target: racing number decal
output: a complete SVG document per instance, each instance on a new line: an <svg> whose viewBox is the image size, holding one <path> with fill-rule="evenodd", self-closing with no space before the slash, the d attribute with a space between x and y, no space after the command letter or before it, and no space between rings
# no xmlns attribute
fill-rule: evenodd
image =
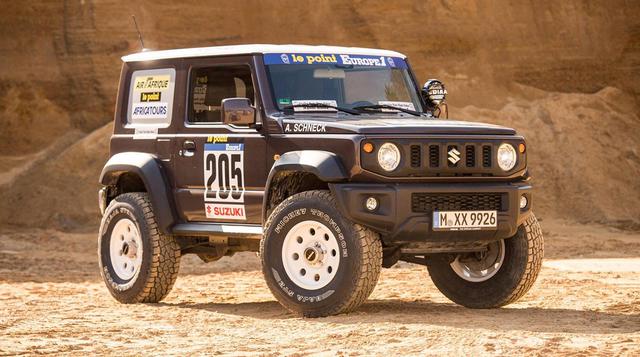
<svg viewBox="0 0 640 357"><path fill-rule="evenodd" d="M225 144L205 144L204 151L204 174L205 186L204 197L206 217L216 219L229 219L246 220L244 201L244 195L245 191L244 180L244 143L227 143Z"/></svg>

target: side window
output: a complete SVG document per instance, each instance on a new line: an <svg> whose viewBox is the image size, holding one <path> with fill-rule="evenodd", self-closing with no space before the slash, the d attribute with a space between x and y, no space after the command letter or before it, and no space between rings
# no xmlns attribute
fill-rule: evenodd
<svg viewBox="0 0 640 357"><path fill-rule="evenodd" d="M238 97L248 98L254 105L254 90L251 75L250 66L239 65L237 66L224 66L200 68L192 69L189 96L189 114L188 121L194 123L214 123L222 121L221 114L221 103L223 99Z"/></svg>
<svg viewBox="0 0 640 357"><path fill-rule="evenodd" d="M127 123L134 127L138 126L153 127L166 127L170 125L171 121L173 106L176 71L172 68L167 68L163 69L145 70L134 71L132 74L129 95L127 118Z"/></svg>

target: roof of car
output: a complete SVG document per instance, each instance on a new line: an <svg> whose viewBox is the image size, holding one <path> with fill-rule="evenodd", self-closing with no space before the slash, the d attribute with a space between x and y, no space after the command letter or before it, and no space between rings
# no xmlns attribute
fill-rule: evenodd
<svg viewBox="0 0 640 357"><path fill-rule="evenodd" d="M323 46L297 45L290 44L286 45L260 44L248 44L246 45L214 46L210 47L191 48L167 50L155 51L144 51L124 56L121 60L128 62L155 60L177 58L200 57L232 55L247 54L290 53L323 53L361 55L386 56L406 58L406 55L393 51L376 49L353 47Z"/></svg>

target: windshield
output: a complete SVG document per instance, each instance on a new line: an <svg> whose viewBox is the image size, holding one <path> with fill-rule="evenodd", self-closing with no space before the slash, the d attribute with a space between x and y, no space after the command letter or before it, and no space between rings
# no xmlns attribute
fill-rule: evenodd
<svg viewBox="0 0 640 357"><path fill-rule="evenodd" d="M396 57L332 54L286 54L265 54L265 62L278 110L292 109L297 112L337 111L336 107L343 109L355 109L363 113L380 112L403 113L393 107L406 110L424 112L404 59Z"/></svg>

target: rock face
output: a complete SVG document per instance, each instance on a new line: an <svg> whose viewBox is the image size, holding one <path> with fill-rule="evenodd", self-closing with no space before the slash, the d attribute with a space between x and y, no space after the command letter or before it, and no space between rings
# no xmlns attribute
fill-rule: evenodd
<svg viewBox="0 0 640 357"><path fill-rule="evenodd" d="M637 112L640 95L640 2L616 0L604 2L557 1L413 1L375 2L359 0L343 1L218 1L214 3L191 1L178 2L165 0L128 2L80 0L44 1L3 1L0 19L0 165L0 193L4 199L25 208L40 206L41 195L24 195L43 183L34 178L34 170L42 170L41 165L25 165L24 160L68 161L77 150L51 149L52 145L62 145L74 135L88 134L111 121L122 55L139 50L138 39L130 15L136 15L147 48L160 49L244 43L305 43L390 48L407 54L420 81L437 76L448 86L451 117L511 125L529 137L532 170L538 184L536 202L544 213L583 220L622 220L640 218L640 206L635 201L640 192L637 182L640 128ZM36 218L43 225L64 221L63 226L75 227L88 220L95 224L95 181L106 152L106 144L93 146L96 163L72 168L58 165L61 174L83 177L70 187L60 183L50 194L75 192L78 185L92 188L90 197L76 195L80 209L72 215L62 202ZM21 216L0 202L0 224L33 224L28 215ZM109 136L106 128L83 140L98 140L97 135Z"/></svg>

